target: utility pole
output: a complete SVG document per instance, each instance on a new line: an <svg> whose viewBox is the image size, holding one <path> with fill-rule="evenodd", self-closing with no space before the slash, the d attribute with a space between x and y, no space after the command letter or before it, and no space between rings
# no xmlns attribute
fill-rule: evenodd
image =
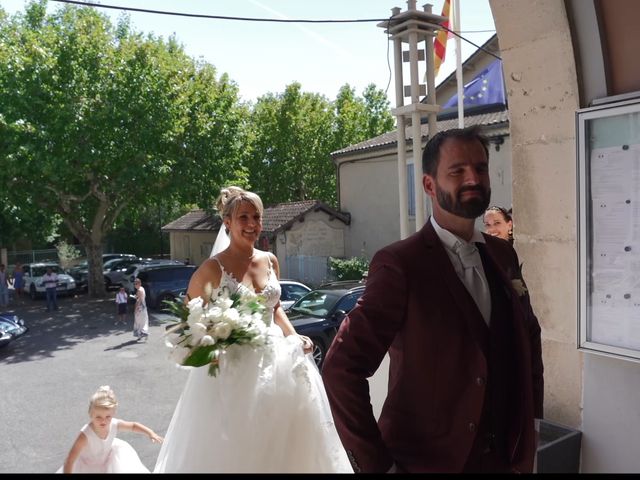
<svg viewBox="0 0 640 480"><path fill-rule="evenodd" d="M396 106L392 111L397 120L398 172L400 227L400 238L406 238L409 234L407 178L407 160L406 141L407 127L411 126L414 177L415 213L415 230L417 231L423 226L426 219L425 212L425 202L422 184L422 165L421 161L422 145L421 119L423 114L428 114L429 136L433 136L437 130L437 114L440 108L436 103L433 40L446 18L432 13L432 4L425 4L422 12L416 9L416 0L407 0L408 9L402 13L399 7L392 8L392 18L377 25L385 30L393 42L396 97ZM419 60L425 60L427 85L419 83ZM403 61L409 61L410 85L405 87L403 77ZM404 42L410 46L408 52L402 50ZM419 43L425 41L425 49L419 50ZM421 102L420 96L427 97L428 103ZM410 103L405 105L405 97L410 97Z"/></svg>

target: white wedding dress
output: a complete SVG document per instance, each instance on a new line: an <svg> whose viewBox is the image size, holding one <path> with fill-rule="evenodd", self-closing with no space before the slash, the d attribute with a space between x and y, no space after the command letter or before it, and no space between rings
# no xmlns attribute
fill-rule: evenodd
<svg viewBox="0 0 640 480"><path fill-rule="evenodd" d="M272 342L268 346L258 348L234 345L221 356L220 369L216 377L209 376L207 366L191 369L184 389L176 407L153 472L170 473L316 473L353 472L336 431L320 374L311 356L303 353L301 340L296 336L284 337L281 329L272 321L269 331ZM242 289L262 295L270 312L278 302L281 291L277 277L270 271L267 286L259 293L239 282L223 269L220 287L226 286L233 292Z"/></svg>

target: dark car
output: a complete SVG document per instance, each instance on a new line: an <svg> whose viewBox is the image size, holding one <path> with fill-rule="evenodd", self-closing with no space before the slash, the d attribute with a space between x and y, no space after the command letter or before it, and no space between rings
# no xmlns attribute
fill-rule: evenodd
<svg viewBox="0 0 640 480"><path fill-rule="evenodd" d="M150 268L154 266L177 265L184 265L184 262L178 260L164 259L142 259L131 264L125 270L121 279L121 286L125 287L126 293L135 294L134 280L139 275L137 274L147 268Z"/></svg>
<svg viewBox="0 0 640 480"><path fill-rule="evenodd" d="M69 274L73 277L76 283L76 288L79 290L86 290L88 286L88 260L85 259L78 264L68 269ZM135 259L138 257L132 254L118 253L107 253L102 255L103 264L116 258L123 259Z"/></svg>
<svg viewBox="0 0 640 480"><path fill-rule="evenodd" d="M152 258L130 258L114 258L103 263L103 275L106 289L108 290L114 286L121 286L126 272L131 265L136 264L150 262Z"/></svg>
<svg viewBox="0 0 640 480"><path fill-rule="evenodd" d="M354 307L364 291L365 286L357 282L332 284L313 290L295 302L287 311L287 315L297 333L310 337L314 343L313 358L320 369L327 351L337 332L338 328L345 317Z"/></svg>
<svg viewBox="0 0 640 480"><path fill-rule="evenodd" d="M16 315L11 315L3 313L0 313L0 347L4 347L23 335L28 332L28 327L25 325L23 320L18 318Z"/></svg>
<svg viewBox="0 0 640 480"><path fill-rule="evenodd" d="M166 265L149 265L145 268L139 271L137 275L141 282L142 286L145 290L147 306L159 310L164 309L164 301L174 301L182 292L186 291L190 280L197 267L193 265L176 265L168 264Z"/></svg>
<svg viewBox="0 0 640 480"><path fill-rule="evenodd" d="M280 301L283 309L288 310L295 302L297 300L313 289L300 282L294 280L280 279L279 281L281 289L281 294Z"/></svg>

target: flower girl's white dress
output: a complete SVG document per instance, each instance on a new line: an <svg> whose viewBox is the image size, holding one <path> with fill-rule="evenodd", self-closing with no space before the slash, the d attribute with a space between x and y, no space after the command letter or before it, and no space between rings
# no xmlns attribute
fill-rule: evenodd
<svg viewBox="0 0 640 480"><path fill-rule="evenodd" d="M269 330L272 342L265 347L232 346L221 356L220 369L215 377L209 376L207 367L192 368L175 410L159 454L154 471L171 473L200 472L302 473L353 472L336 431L320 374L311 356L303 353L301 340L294 336L285 338L280 328L272 321ZM281 289L276 276L270 272L268 284L261 293L270 312L279 300ZM243 296L253 290L236 280L223 269L220 288L226 285L232 293L241 288Z"/></svg>
<svg viewBox="0 0 640 480"><path fill-rule="evenodd" d="M107 438L101 439L92 429L90 424L85 424L81 430L87 438L87 445L79 455L72 468L73 473L149 473L148 469L143 464L134 448L127 442L116 437L120 420L112 417ZM60 467L56 473L62 473L64 467Z"/></svg>

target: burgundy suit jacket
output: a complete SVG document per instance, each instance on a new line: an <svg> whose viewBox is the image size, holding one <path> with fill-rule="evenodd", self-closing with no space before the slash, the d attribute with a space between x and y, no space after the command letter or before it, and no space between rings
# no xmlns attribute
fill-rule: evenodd
<svg viewBox="0 0 640 480"><path fill-rule="evenodd" d="M430 221L420 231L377 252L371 262L365 291L357 305L344 320L326 356L322 374L338 433L356 472L386 472L394 462L402 472L459 472L463 469L475 438L475 427L480 421L484 398L483 379L487 379L487 361L471 319L481 314L457 275L445 250ZM512 471L531 472L535 453L534 418L543 418L543 371L539 325L530 305L528 293L515 292L511 279L518 278L520 270L516 252L507 241L485 235L488 261L493 262L510 303L511 320L514 324L518 371L520 404L511 409L518 415L507 419L510 431L507 447ZM390 355L388 393L379 418L376 423L370 400L368 379L376 372L387 351Z"/></svg>

